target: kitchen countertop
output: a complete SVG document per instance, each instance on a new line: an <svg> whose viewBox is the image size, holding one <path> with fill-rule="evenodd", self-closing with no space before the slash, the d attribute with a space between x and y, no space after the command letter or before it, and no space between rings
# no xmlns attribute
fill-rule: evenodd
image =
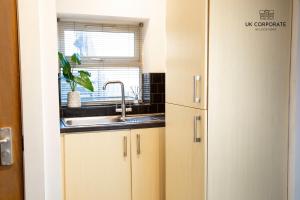
<svg viewBox="0 0 300 200"><path fill-rule="evenodd" d="M165 117L166 116L162 115L157 116L157 114L152 114L159 120L153 121L147 121L147 120L140 122L136 123L112 124L100 125L87 126L73 127L69 127L65 126L61 119L60 128L60 132L63 133L73 133L80 132L99 131L113 130L128 129L135 129L148 128L165 127Z"/></svg>

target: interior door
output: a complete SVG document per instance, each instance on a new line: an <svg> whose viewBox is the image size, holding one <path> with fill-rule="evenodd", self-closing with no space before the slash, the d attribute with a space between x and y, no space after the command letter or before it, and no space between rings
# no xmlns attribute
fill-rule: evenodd
<svg viewBox="0 0 300 200"><path fill-rule="evenodd" d="M0 200L23 200L23 178L22 149L21 124L20 91L19 68L18 41L17 18L17 6L15 0L1 0L0 3L0 76L1 74L0 81L0 128L8 127L12 127L12 145L13 163L10 165L4 166L0 164ZM1 152L5 150L3 146L5 138L1 136L0 140ZM3 163L6 159L1 156L1 163Z"/></svg>
<svg viewBox="0 0 300 200"><path fill-rule="evenodd" d="M206 166L206 149L206 111L203 110L185 107L170 104L166 104L166 127L167 125L166 134L166 200L205 200Z"/></svg>
<svg viewBox="0 0 300 200"><path fill-rule="evenodd" d="M130 130L122 130L120 131L110 131L68 134L64 135L64 156L64 174L65 180L64 184L65 194L65 200L117 200L131 200L131 164L130 141Z"/></svg>
<svg viewBox="0 0 300 200"><path fill-rule="evenodd" d="M210 46L208 127L208 200L287 200L288 176L288 145L289 123L289 87L291 30L292 0L212 0L210 7ZM275 21L276 26L263 26L268 23L273 25Z"/></svg>
<svg viewBox="0 0 300 200"><path fill-rule="evenodd" d="M167 7L166 28L167 36L167 62L166 85L166 102L181 105L203 109L207 109L207 61L208 15L208 0L167 0Z"/></svg>
<svg viewBox="0 0 300 200"><path fill-rule="evenodd" d="M131 130L132 160L132 200L164 200L164 128L150 128L148 129L137 129Z"/></svg>

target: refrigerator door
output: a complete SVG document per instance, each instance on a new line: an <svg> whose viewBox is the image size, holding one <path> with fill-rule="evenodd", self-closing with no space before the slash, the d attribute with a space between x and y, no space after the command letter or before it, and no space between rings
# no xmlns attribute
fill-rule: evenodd
<svg viewBox="0 0 300 200"><path fill-rule="evenodd" d="M166 99L167 102L201 109L207 109L207 53L208 17L208 0L167 0L167 7L166 29L167 35L167 62L166 85L167 94Z"/></svg>
<svg viewBox="0 0 300 200"><path fill-rule="evenodd" d="M205 200L205 184L206 178L205 174L206 136L206 111L180 106L170 104L166 104L166 127L167 125L166 134L166 200Z"/></svg>
<svg viewBox="0 0 300 200"><path fill-rule="evenodd" d="M208 128L208 200L287 200L288 174L289 86L291 26L292 0L212 0L210 7L210 46Z"/></svg>

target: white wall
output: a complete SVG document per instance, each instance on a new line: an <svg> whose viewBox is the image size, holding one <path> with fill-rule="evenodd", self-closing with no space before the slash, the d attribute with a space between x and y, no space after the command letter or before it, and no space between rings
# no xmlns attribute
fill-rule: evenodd
<svg viewBox="0 0 300 200"><path fill-rule="evenodd" d="M58 200L61 196L60 151L58 90L57 75L57 34L56 13L63 15L80 15L88 17L124 17L146 22L147 35L145 36L144 65L145 72L165 72L165 1L157 0L84 0L79 0L75 1L67 0L59 0L56 7L55 1L51 0L18 0L19 30L22 100L22 110L24 142L24 164L25 186L25 198L28 200Z"/></svg>
<svg viewBox="0 0 300 200"><path fill-rule="evenodd" d="M293 27L292 53L291 83L291 100L290 133L290 162L289 191L289 200L296 200L300 199L300 19L300 4L299 0L294 0L294 5Z"/></svg>
<svg viewBox="0 0 300 200"><path fill-rule="evenodd" d="M24 164L25 186L25 196L26 200L56 200L60 199L61 188L60 181L60 142L58 92L57 69L57 41L56 8L55 1L51 0L18 0L19 30L20 59L21 69L22 110L24 142Z"/></svg>
<svg viewBox="0 0 300 200"><path fill-rule="evenodd" d="M165 0L57 0L57 13L61 16L76 16L81 15L86 16L90 16L94 18L98 16L100 18L104 16L109 17L121 17L139 19L142 21L148 21L146 29L145 41L144 46L144 72L165 72L165 53L166 49L165 42L166 44L165 27Z"/></svg>

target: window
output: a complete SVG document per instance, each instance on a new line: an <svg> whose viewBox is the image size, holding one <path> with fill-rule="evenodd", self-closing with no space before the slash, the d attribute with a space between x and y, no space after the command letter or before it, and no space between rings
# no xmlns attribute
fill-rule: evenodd
<svg viewBox="0 0 300 200"><path fill-rule="evenodd" d="M99 103L121 101L121 93L119 85L109 85L105 91L102 89L104 82L111 80L119 80L124 83L126 100L132 100L134 96L131 89L141 88L140 84L142 32L142 27L139 25L121 25L82 23L77 22L59 21L58 24L59 51L63 53L69 58L74 53L78 53L81 57L83 63L74 70L75 74L79 70L85 69L91 73L91 77L95 90L93 93L86 90L82 86L77 86L77 90L81 92L81 99L83 103ZM64 105L67 101L67 94L70 90L69 86L62 77L60 83L61 101Z"/></svg>

